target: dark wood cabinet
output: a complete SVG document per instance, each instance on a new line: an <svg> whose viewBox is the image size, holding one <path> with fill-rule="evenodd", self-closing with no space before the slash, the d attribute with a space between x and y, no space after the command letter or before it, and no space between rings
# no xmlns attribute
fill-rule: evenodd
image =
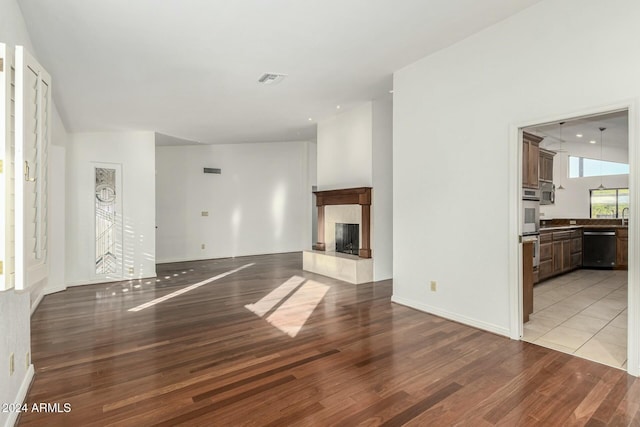
<svg viewBox="0 0 640 427"><path fill-rule="evenodd" d="M529 322L529 316L533 311L533 286L534 282L533 273L533 263L534 241L523 242L523 258L522 262L523 266L523 323Z"/></svg>
<svg viewBox="0 0 640 427"><path fill-rule="evenodd" d="M541 231L539 243L540 243L540 251L538 273L538 281L543 280L553 275L553 252L552 231Z"/></svg>
<svg viewBox="0 0 640 427"><path fill-rule="evenodd" d="M528 188L539 188L539 164L540 150L539 145L543 138L524 132L523 133L523 187Z"/></svg>
<svg viewBox="0 0 640 427"><path fill-rule="evenodd" d="M538 279L541 281L554 276L565 273L574 269L579 268L582 264L582 229L561 229L559 230L541 230L540 239L540 259L538 271Z"/></svg>
<svg viewBox="0 0 640 427"><path fill-rule="evenodd" d="M571 270L571 241L572 240L568 239L562 241L562 249L563 253L562 258L562 271L565 272Z"/></svg>
<svg viewBox="0 0 640 427"><path fill-rule="evenodd" d="M621 269L628 269L628 228L621 228L616 230L616 268Z"/></svg>
<svg viewBox="0 0 640 427"><path fill-rule="evenodd" d="M553 266L552 273L555 275L562 272L563 258L563 241L554 241L553 244L553 254L552 252Z"/></svg>
<svg viewBox="0 0 640 427"><path fill-rule="evenodd" d="M548 150L540 149L539 152L539 181L553 182L553 158L556 153Z"/></svg>
<svg viewBox="0 0 640 427"><path fill-rule="evenodd" d="M582 231L580 229L580 237L573 237L574 235L572 232L571 247L571 264L570 268L573 269L578 268L582 266L582 239L581 235Z"/></svg>

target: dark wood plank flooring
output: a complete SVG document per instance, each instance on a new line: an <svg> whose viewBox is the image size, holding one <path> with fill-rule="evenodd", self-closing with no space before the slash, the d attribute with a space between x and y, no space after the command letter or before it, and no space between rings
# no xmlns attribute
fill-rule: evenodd
<svg viewBox="0 0 640 427"><path fill-rule="evenodd" d="M531 344L511 340L391 303L391 281L356 286L301 271L301 253L158 265L158 279L76 287L45 298L32 318L32 358L37 372L26 402L70 403L71 413L23 413L18 424L25 426L110 426L181 425L326 426L383 425L387 426L584 425L640 425L640 382L622 371ZM280 302L261 318L244 307L257 302L294 275L330 286L327 292L294 338L264 319L285 307ZM248 263L255 265L135 313L129 309ZM283 315L305 319L305 315L290 308ZM313 308L313 297L304 300Z"/></svg>

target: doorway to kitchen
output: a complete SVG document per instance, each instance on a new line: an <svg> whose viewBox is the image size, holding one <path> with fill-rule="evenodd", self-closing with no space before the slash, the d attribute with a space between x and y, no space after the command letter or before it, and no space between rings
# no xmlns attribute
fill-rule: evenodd
<svg viewBox="0 0 640 427"><path fill-rule="evenodd" d="M628 284L628 236L632 181L629 135L629 112L627 108L605 113L585 115L521 128L522 162L522 195L519 203L521 215L520 234L523 240L522 279L522 340L619 368L627 370L629 301Z"/></svg>

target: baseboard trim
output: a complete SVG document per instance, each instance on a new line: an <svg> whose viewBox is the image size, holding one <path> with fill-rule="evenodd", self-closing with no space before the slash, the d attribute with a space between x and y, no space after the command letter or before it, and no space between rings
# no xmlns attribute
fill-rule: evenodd
<svg viewBox="0 0 640 427"><path fill-rule="evenodd" d="M485 322L445 310L393 295L391 299L392 302L412 308L450 320L469 326L496 334L511 338L510 330L500 326Z"/></svg>
<svg viewBox="0 0 640 427"><path fill-rule="evenodd" d="M304 250L287 250L282 252L260 253L255 253L238 255L230 256L219 256L215 257L209 256L205 256L202 258L178 258L156 259L156 264L163 264L183 262L217 260L234 258L251 257L255 256L274 255L294 253L302 253Z"/></svg>
<svg viewBox="0 0 640 427"><path fill-rule="evenodd" d="M67 286L63 285L59 285L61 286L49 288L45 288L44 295L48 295L64 291L67 289Z"/></svg>
<svg viewBox="0 0 640 427"><path fill-rule="evenodd" d="M43 290L31 306L30 315L33 315L37 308L41 302L45 295L45 291Z"/></svg>
<svg viewBox="0 0 640 427"><path fill-rule="evenodd" d="M27 395L34 377L35 373L34 365L30 364L28 368L24 379L16 396L14 403L16 405L22 405L25 401ZM6 419L5 427L11 427L15 426L19 418L20 412L10 412L7 421Z"/></svg>
<svg viewBox="0 0 640 427"><path fill-rule="evenodd" d="M149 279L158 277L154 271L153 275L141 277L130 277L119 279L98 279L79 281L70 282L66 283L64 290L69 287L74 287L79 286L99 284L112 283L116 283L120 282L142 280Z"/></svg>

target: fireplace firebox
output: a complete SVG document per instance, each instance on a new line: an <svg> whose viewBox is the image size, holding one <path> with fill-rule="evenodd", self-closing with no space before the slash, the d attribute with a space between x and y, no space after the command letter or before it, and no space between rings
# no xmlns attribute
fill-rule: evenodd
<svg viewBox="0 0 640 427"><path fill-rule="evenodd" d="M336 252L344 253L354 255L359 255L359 225L355 224L335 223L335 232Z"/></svg>

